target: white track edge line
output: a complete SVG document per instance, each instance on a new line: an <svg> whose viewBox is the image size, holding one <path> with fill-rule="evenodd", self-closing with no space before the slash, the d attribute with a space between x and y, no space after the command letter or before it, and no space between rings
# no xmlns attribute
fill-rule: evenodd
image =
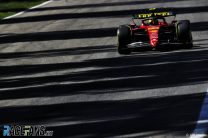
<svg viewBox="0 0 208 138"><path fill-rule="evenodd" d="M3 18L3 20L12 18L20 15L32 9L33 9L43 6L52 2L54 0L50 0L45 2L30 8L26 10L15 14L7 17Z"/></svg>

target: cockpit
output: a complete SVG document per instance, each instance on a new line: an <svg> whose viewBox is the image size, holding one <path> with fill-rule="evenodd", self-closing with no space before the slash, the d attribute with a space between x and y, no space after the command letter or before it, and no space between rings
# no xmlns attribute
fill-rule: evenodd
<svg viewBox="0 0 208 138"><path fill-rule="evenodd" d="M158 25L167 24L165 18L161 17L162 18L158 18L152 17L153 18L149 18L142 20L142 24L146 26L154 25Z"/></svg>

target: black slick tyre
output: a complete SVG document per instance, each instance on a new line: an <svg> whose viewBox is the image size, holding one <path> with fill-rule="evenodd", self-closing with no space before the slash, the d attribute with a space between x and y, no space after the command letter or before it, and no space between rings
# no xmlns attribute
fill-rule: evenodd
<svg viewBox="0 0 208 138"><path fill-rule="evenodd" d="M192 35L190 29L190 21L188 20L182 20L180 21L176 24L176 28L177 38L180 43L182 43L184 48L192 48L193 46L193 42Z"/></svg>
<svg viewBox="0 0 208 138"><path fill-rule="evenodd" d="M131 49L128 48L127 45L130 44L131 40L131 30L129 26L127 25L123 25L119 26L119 27L117 31L118 42L118 46L117 50L119 54L124 54L126 55L131 53Z"/></svg>

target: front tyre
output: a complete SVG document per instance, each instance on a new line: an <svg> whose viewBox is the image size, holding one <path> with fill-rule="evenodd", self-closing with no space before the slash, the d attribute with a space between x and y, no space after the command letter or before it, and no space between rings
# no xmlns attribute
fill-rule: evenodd
<svg viewBox="0 0 208 138"><path fill-rule="evenodd" d="M180 21L176 24L176 26L177 38L179 42L181 42L183 44L184 48L192 48L193 46L193 42L192 35L190 29L190 21L188 20L182 20Z"/></svg>
<svg viewBox="0 0 208 138"><path fill-rule="evenodd" d="M131 40L131 30L129 26L125 25L121 25L121 27L120 25L117 31L118 43L118 49L117 49L119 54L124 54L126 55L131 53L131 49L128 48L127 45L130 44Z"/></svg>
<svg viewBox="0 0 208 138"><path fill-rule="evenodd" d="M187 43L184 44L184 48L189 49L191 49L193 46L193 40L191 32L189 34L189 38Z"/></svg>

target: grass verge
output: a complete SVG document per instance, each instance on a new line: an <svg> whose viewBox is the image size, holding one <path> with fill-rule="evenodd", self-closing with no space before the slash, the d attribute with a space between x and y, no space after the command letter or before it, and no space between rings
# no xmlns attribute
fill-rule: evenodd
<svg viewBox="0 0 208 138"><path fill-rule="evenodd" d="M48 0L0 0L0 19L2 19L6 17L14 14L18 12L23 11L34 6L42 3Z"/></svg>

